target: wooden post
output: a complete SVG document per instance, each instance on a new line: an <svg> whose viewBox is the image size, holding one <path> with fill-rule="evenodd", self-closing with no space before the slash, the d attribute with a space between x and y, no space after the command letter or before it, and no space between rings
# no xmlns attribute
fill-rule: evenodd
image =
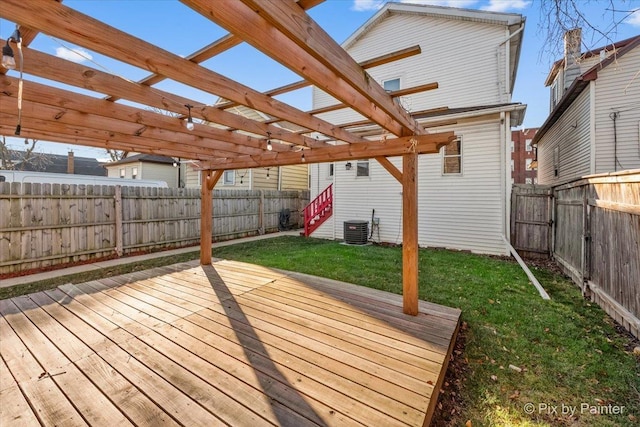
<svg viewBox="0 0 640 427"><path fill-rule="evenodd" d="M123 255L123 222L122 199L122 187L118 184L115 188L115 208L114 206L115 214L115 239L116 253L119 258Z"/></svg>
<svg viewBox="0 0 640 427"><path fill-rule="evenodd" d="M411 315L418 315L418 211L417 198L418 194L417 169L417 161L418 157L417 152L403 155L402 185L403 189L403 265L403 313Z"/></svg>
<svg viewBox="0 0 640 427"><path fill-rule="evenodd" d="M259 202L259 207L258 228L258 233L261 235L265 234L265 220L264 205L265 201L264 192L263 190L259 190L260 197Z"/></svg>
<svg viewBox="0 0 640 427"><path fill-rule="evenodd" d="M212 237L213 215L213 202L212 191L215 185L225 171L217 171L212 175L211 171L205 170L201 172L201 228L200 259L201 265L207 265L211 264L212 256Z"/></svg>

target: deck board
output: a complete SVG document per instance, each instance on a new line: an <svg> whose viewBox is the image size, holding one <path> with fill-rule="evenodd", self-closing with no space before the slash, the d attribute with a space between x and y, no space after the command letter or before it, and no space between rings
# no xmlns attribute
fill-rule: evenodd
<svg viewBox="0 0 640 427"><path fill-rule="evenodd" d="M94 281L0 301L0 422L15 425L168 425L309 426L318 425L421 426L431 418L459 323L459 310L421 301L419 316L403 315L401 296L326 279L226 260L214 260L212 266L203 267L191 262Z"/></svg>

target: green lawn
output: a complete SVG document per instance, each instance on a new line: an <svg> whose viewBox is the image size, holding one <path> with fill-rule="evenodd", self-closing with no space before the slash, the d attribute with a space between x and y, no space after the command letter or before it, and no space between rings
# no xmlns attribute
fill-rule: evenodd
<svg viewBox="0 0 640 427"><path fill-rule="evenodd" d="M462 309L464 326L460 332L464 347L450 367L457 377L449 378L443 397L444 408L436 420L438 425L463 426L470 419L473 426L518 426L541 425L616 426L637 425L640 418L640 364L631 351L629 337L616 332L612 319L596 305L584 300L575 286L563 276L541 269L534 269L534 273L551 296L551 301L543 301L518 265L513 261L453 251L424 249L420 251L420 299ZM395 247L369 246L360 247L343 245L331 241L293 237L281 237L214 249L214 257L231 259L321 276L401 294L402 249ZM0 298L46 289L65 283L76 283L197 258L197 251L188 254L115 267L111 270L64 277L18 287L0 290ZM580 405L599 406L600 411L618 409L622 415L592 415ZM521 372L511 369L510 364L520 368ZM562 413L574 410L573 417ZM532 407L533 415L525 412Z"/></svg>

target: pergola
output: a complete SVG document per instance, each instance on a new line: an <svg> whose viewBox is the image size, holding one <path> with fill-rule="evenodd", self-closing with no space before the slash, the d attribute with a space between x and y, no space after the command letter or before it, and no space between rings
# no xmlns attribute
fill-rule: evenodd
<svg viewBox="0 0 640 427"><path fill-rule="evenodd" d="M452 132L429 133L393 97L438 88L435 83L388 93L364 70L420 53L420 46L411 46L357 64L305 11L323 0L180 0L184 4L230 33L186 57L182 57L117 29L54 0L2 0L0 16L20 26L23 57L22 67L25 74L108 95L101 99L51 85L27 81L20 92L19 78L7 76L5 68L1 70L0 134L13 136L19 119L19 91L21 95L21 137L193 159L202 173L201 204L201 264L211 264L212 220L212 189L225 170L375 158L403 186L403 312L414 315L418 314L417 155L436 152L455 138ZM206 68L201 63L243 42L248 43L299 75L303 80L266 92L260 92ZM150 72L149 76L137 82L28 48L39 31ZM314 85L337 99L339 104L314 111L302 111L273 97L309 85ZM228 100L216 105L204 105L191 99L152 87L166 78ZM353 109L366 119L338 125L319 118L317 114L343 108ZM232 107L242 105L261 112L271 119L255 121L234 113ZM402 170L397 169L387 158L402 155ZM192 130L187 129L184 118L189 114L196 119ZM127 100L147 107L135 107L123 104L117 100ZM16 39L8 42L17 51Z"/></svg>

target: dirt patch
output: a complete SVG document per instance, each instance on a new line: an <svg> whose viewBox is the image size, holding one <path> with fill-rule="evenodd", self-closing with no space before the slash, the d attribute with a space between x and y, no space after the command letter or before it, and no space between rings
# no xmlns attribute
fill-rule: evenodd
<svg viewBox="0 0 640 427"><path fill-rule="evenodd" d="M454 347L445 377L440 392L434 415L431 422L431 427L449 427L463 425L464 419L461 425L460 415L465 407L465 403L462 399L461 392L467 377L468 367L468 362L464 356L464 352L467 336L468 326L466 322L461 323Z"/></svg>

